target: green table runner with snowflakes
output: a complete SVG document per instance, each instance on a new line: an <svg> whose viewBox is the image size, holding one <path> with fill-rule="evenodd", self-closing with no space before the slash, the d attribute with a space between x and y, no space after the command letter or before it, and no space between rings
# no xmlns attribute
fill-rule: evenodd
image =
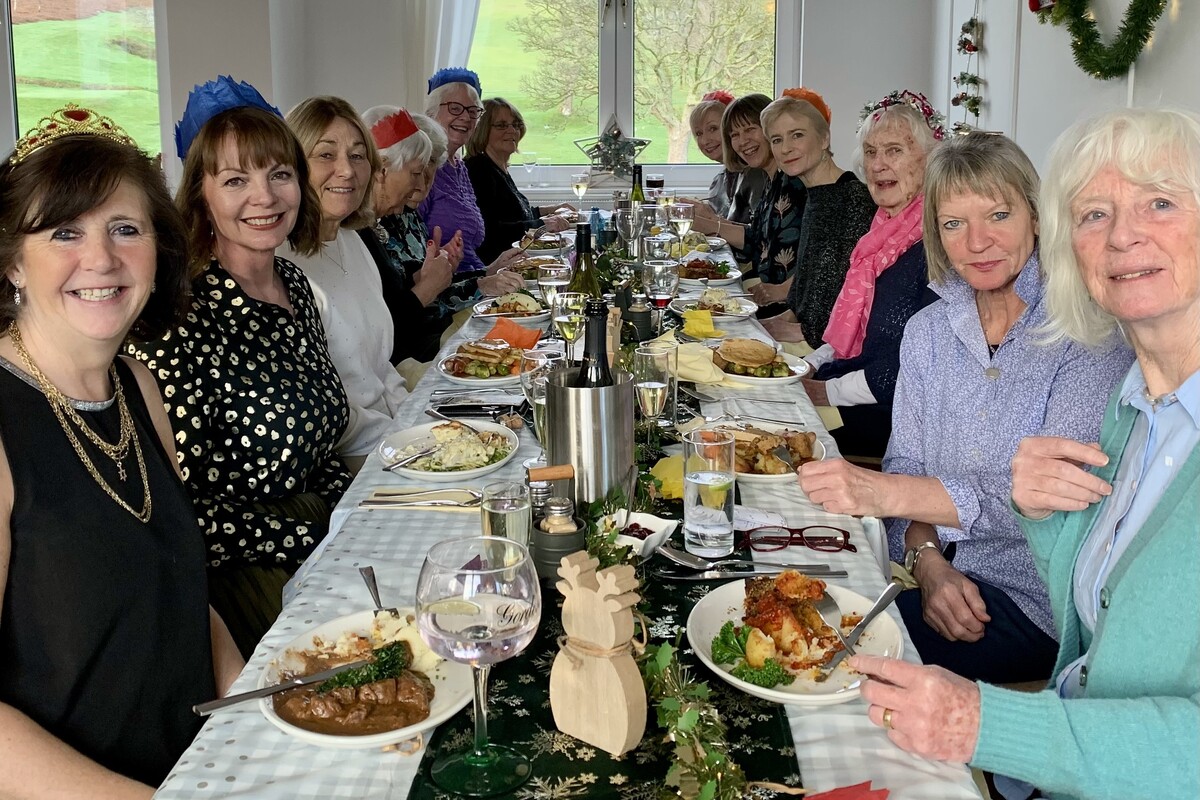
<svg viewBox="0 0 1200 800"><path fill-rule="evenodd" d="M649 709L646 733L638 747L618 759L559 731L554 725L549 698L549 675L561 634L561 596L551 584L543 583L543 618L536 638L521 655L493 667L489 687L488 739L517 748L533 760L532 778L509 796L524 800L553 800L581 797L610 797L622 800L655 800L664 790L664 781L674 755L656 723L653 703ZM791 731L782 706L757 699L739 691L714 676L693 655L684 636L679 642L679 659L696 680L706 681L712 690L712 701L726 725L730 753L750 780L779 782L798 787L801 783ZM693 605L717 584L695 584L652 581L642 587L651 620L649 631L652 643L677 642ZM429 778L429 765L441 755L470 748L473 738L473 724L469 707L437 729L431 737L409 795L410 800L450 800L452 796L438 789ZM756 788L756 797L772 794Z"/></svg>

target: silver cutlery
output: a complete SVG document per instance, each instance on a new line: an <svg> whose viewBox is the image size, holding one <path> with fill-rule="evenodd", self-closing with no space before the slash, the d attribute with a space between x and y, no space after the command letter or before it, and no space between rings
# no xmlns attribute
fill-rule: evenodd
<svg viewBox="0 0 1200 800"><path fill-rule="evenodd" d="M669 560L688 568L696 570L708 570L730 566L750 566L783 570L792 569L808 573L819 574L827 574L830 570L829 566L824 564L776 563L734 558L712 561L665 544L656 551Z"/></svg>
<svg viewBox="0 0 1200 800"><path fill-rule="evenodd" d="M655 571L655 576L666 580L688 582L700 582L740 580L748 576L765 575L777 575L780 570L755 571L740 571L716 569L690 574L677 574ZM821 579L847 577L847 572L842 570L833 570L819 574Z"/></svg>
<svg viewBox="0 0 1200 800"><path fill-rule="evenodd" d="M469 508L481 506L481 500L477 499L458 501L460 500L441 499L419 500L408 501L399 499L394 500L386 499L365 499L358 504L358 508L371 509L393 509L431 507L446 507Z"/></svg>
<svg viewBox="0 0 1200 800"><path fill-rule="evenodd" d="M856 645L868 625L884 610L890 605L904 588L900 583L891 582L859 622L844 639L852 646ZM824 667L829 673L849 654L848 650L842 650L835 654L831 661Z"/></svg>
<svg viewBox="0 0 1200 800"><path fill-rule="evenodd" d="M366 566L359 568L360 575L365 583L375 605L375 620L381 620L394 619L399 620L402 616L396 607L386 608L382 606L373 567Z"/></svg>
<svg viewBox="0 0 1200 800"><path fill-rule="evenodd" d="M745 401L768 404L787 405L795 406L795 401L791 400L781 400L753 397L732 395L720 397L713 396L696 389L680 385L680 390L698 400L705 402L723 402L728 400L737 401Z"/></svg>
<svg viewBox="0 0 1200 800"><path fill-rule="evenodd" d="M369 660L359 660L316 673L308 676L289 679L273 685L194 705L191 710L199 716L206 716L214 712L251 700L268 696L294 688L323 682L345 671L368 665Z"/></svg>
<svg viewBox="0 0 1200 800"><path fill-rule="evenodd" d="M437 442L424 448L413 454L404 457L391 464L383 466L383 471L390 472L431 454L437 450L440 445Z"/></svg>
<svg viewBox="0 0 1200 800"><path fill-rule="evenodd" d="M528 250L531 246L539 240L541 236L549 230L550 225L542 225L533 232L529 242L520 248L520 252L523 253Z"/></svg>
<svg viewBox="0 0 1200 800"><path fill-rule="evenodd" d="M751 415L743 415L726 412L718 415L695 415L707 423L728 421L740 424L744 421L749 420L786 425L803 426L804 422L793 420L787 420L768 418Z"/></svg>
<svg viewBox="0 0 1200 800"><path fill-rule="evenodd" d="M770 450L771 454L787 465L790 471L794 473L796 469L792 456L786 444L781 444Z"/></svg>
<svg viewBox="0 0 1200 800"><path fill-rule="evenodd" d="M846 652L852 657L855 653L853 646L846 639L841 630L842 613L838 604L828 593L824 593L821 597L813 601L813 605L827 626L831 628Z"/></svg>
<svg viewBox="0 0 1200 800"><path fill-rule="evenodd" d="M425 413L434 418L449 422L455 422L475 434L480 435L481 431L457 417L453 418L446 415L435 408L428 408ZM491 416L495 419L495 413Z"/></svg>

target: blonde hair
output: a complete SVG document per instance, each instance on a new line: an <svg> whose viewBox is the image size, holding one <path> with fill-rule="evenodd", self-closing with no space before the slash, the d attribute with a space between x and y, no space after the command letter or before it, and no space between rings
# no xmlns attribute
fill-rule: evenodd
<svg viewBox="0 0 1200 800"><path fill-rule="evenodd" d="M374 224L375 217L371 204L374 193L375 176L382 166L379 154L369 129L352 105L341 98L330 96L317 96L305 100L288 112L286 121L297 137L307 157L313 151L323 134L336 119L343 119L356 128L362 137L370 170L363 198L358 208L340 223L340 227L355 230Z"/></svg>
<svg viewBox="0 0 1200 800"><path fill-rule="evenodd" d="M929 279L942 284L954 269L942 243L937 216L939 205L950 195L969 194L1013 202L1025 201L1034 222L1039 221L1039 178L1035 167L1021 148L1004 135L972 132L965 135L953 137L934 149L927 162L924 184L923 234Z"/></svg>
<svg viewBox="0 0 1200 800"><path fill-rule="evenodd" d="M1040 261L1046 280L1046 296L1050 336L1055 339L1068 338L1093 346L1110 337L1120 322L1096 303L1086 288L1072 243L1073 219L1071 205L1087 184L1101 171L1111 166L1132 183L1175 193L1190 193L1200 206L1200 116L1192 112L1174 109L1119 109L1074 124L1058 137L1051 150L1046 178L1043 182Z"/></svg>
<svg viewBox="0 0 1200 800"><path fill-rule="evenodd" d="M702 100L691 109L689 116L689 130L694 132L701 123L706 115L713 111L717 112L718 116L722 116L726 108L725 104L717 100Z"/></svg>

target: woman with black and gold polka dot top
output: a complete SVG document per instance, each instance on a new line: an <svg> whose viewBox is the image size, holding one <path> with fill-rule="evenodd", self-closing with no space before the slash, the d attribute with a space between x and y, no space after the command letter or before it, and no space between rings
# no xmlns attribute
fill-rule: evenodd
<svg viewBox="0 0 1200 800"><path fill-rule="evenodd" d="M211 602L225 618L242 652L249 654L280 612L282 586L328 531L329 514L352 478L334 450L348 423L347 398L328 351L326 337L309 282L298 268L273 252L287 240L297 252L314 252L318 246L320 208L309 186L305 155L281 117L254 93L245 105L224 107L189 126L195 96L206 88L195 91L176 135L185 169L176 200L191 234L193 272L191 305L183 322L159 339L139 346L134 354L150 368L162 391L174 432L184 479L192 495L208 547Z"/></svg>

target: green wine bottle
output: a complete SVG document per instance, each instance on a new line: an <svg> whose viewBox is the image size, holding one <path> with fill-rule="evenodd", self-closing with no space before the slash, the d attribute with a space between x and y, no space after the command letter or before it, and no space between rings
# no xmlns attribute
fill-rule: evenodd
<svg viewBox="0 0 1200 800"><path fill-rule="evenodd" d="M598 299L602 296L591 241L591 225L586 222L579 222L576 227L576 257L574 273L565 291L572 292L581 292Z"/></svg>
<svg viewBox="0 0 1200 800"><path fill-rule="evenodd" d="M635 208L640 204L645 202L645 195L642 183L642 165L635 164L633 167L632 186L630 198Z"/></svg>

